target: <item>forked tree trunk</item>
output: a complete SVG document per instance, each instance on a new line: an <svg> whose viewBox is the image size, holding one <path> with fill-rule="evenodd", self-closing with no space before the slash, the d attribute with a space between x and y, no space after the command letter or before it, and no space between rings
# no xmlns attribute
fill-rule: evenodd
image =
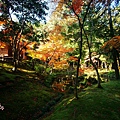
<svg viewBox="0 0 120 120"><path fill-rule="evenodd" d="M82 57L82 53L83 39L83 33L82 33L84 26L85 21L90 8L90 6L93 1L94 0L90 0L90 1L87 7L86 12L83 19L82 23L81 23L79 15L74 11L74 8L72 9L74 13L78 20L80 31L80 38L78 43L79 49L79 54L77 68L77 72L75 82L75 96L77 100L78 98L78 93L77 88L78 84L78 80L79 68L81 65L80 66L80 61Z"/></svg>
<svg viewBox="0 0 120 120"><path fill-rule="evenodd" d="M19 57L20 53L19 54L20 50L19 48L20 46L19 45L21 36L22 34L25 22L23 20L23 22L20 29L18 31L14 39L13 46L13 54L14 68L15 73L17 70L18 65L19 61Z"/></svg>
<svg viewBox="0 0 120 120"><path fill-rule="evenodd" d="M85 28L83 28L85 35L85 36L87 40L88 48L89 52L89 56L90 62L94 68L96 72L98 81L98 88L102 88L101 84L101 80L98 70L97 66L95 65L91 58L91 49L87 35L84 29Z"/></svg>

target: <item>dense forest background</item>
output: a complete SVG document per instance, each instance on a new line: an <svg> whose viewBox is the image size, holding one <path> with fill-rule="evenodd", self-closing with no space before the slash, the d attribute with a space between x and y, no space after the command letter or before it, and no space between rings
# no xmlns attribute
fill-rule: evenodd
<svg viewBox="0 0 120 120"><path fill-rule="evenodd" d="M51 0L10 0L0 0L0 90L0 98L1 96L0 103L4 105L0 106L0 110L4 110L3 106L8 106L7 112L2 115L3 120L7 119L6 114L9 116L11 106L7 103L7 98L11 98L8 94L12 95L15 100L17 96L13 96L14 90L19 93L25 89L25 86L29 85L29 87L25 90L30 92L32 88L36 90L31 94L32 98L35 103L33 103L37 109L32 110L33 106L30 107L31 111L24 107L25 104L17 110L22 117L18 118L18 120L23 118L24 119L35 119L43 115L48 109L50 105L50 107L55 104L60 100L72 94L74 95L74 98L79 100L79 94L87 88L94 86L97 86L97 88L104 89L105 85L103 84L113 80L117 80L116 85L120 78L120 71L119 73L120 65L120 4L119 0ZM20 116L15 112L16 116L12 115L11 119L15 119ZM30 114L25 118L25 113L22 112L27 110ZM49 103L50 102L48 106L43 109L43 104ZM41 105L42 106L42 110L40 110L36 107ZM20 94L23 98L26 102L28 100ZM40 97L41 95L43 102L39 101ZM43 113L35 113L35 111L39 111ZM40 90L43 93L36 93ZM25 96L30 95L27 92ZM46 94L47 98L43 98ZM28 105L30 101L26 104ZM24 111L19 111L22 109ZM35 116L31 113L33 112ZM9 89L11 92L10 94Z"/></svg>

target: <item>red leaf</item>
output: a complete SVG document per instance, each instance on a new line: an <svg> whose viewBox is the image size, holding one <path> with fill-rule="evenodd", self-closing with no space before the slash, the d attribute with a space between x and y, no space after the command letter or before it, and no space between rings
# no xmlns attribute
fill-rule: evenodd
<svg viewBox="0 0 120 120"><path fill-rule="evenodd" d="M78 15L81 11L81 9L83 5L83 0L73 0L72 5L74 10Z"/></svg>

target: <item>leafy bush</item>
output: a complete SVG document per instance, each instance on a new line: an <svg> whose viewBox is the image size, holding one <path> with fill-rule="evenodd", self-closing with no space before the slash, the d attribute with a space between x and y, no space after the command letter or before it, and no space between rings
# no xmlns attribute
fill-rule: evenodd
<svg viewBox="0 0 120 120"><path fill-rule="evenodd" d="M108 75L109 79L115 78L115 72L114 71L110 71L109 73L108 71Z"/></svg>
<svg viewBox="0 0 120 120"><path fill-rule="evenodd" d="M28 70L32 70L33 68L32 62L29 60L22 60L24 61L20 62L18 67L21 68L27 69Z"/></svg>
<svg viewBox="0 0 120 120"><path fill-rule="evenodd" d="M51 69L49 66L48 69L47 67L45 71L47 72L45 73L50 73Z"/></svg>
<svg viewBox="0 0 120 120"><path fill-rule="evenodd" d="M43 65L37 64L36 64L34 68L37 73L42 74L44 73L45 69Z"/></svg>

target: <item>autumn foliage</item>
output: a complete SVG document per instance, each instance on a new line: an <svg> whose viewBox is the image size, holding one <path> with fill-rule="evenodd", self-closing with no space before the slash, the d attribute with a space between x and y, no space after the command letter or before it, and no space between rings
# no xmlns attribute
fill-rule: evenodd
<svg viewBox="0 0 120 120"><path fill-rule="evenodd" d="M116 36L114 37L110 40L104 43L104 46L103 44L102 49L106 52L110 52L114 47L119 53L120 51L120 36Z"/></svg>
<svg viewBox="0 0 120 120"><path fill-rule="evenodd" d="M83 5L83 0L72 0L72 9L74 9L75 13L78 14L80 13Z"/></svg>
<svg viewBox="0 0 120 120"><path fill-rule="evenodd" d="M30 56L35 57L33 58L37 58L48 64L50 66L54 68L55 69L63 69L67 67L68 67L68 65L67 58L65 54L68 52L74 51L73 50L72 48L68 48L64 47L62 43L59 43L62 41L55 41L57 42L53 41L55 42L51 41L46 42L48 43L43 44L42 43L36 51L32 50L28 50Z"/></svg>

